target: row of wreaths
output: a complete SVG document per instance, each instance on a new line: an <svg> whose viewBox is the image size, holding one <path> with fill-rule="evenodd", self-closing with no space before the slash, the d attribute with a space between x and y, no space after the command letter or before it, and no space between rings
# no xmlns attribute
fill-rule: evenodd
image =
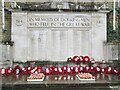
<svg viewBox="0 0 120 90"><path fill-rule="evenodd" d="M93 58L88 57L90 56L75 56L71 57L68 57L67 60L69 62L86 62L95 63L95 59ZM103 61L105 60L101 60ZM103 63L104 63L105 62L103 62Z"/></svg>
<svg viewBox="0 0 120 90"><path fill-rule="evenodd" d="M19 73L25 74L40 73L44 73L45 75L54 74L74 74L82 72L97 73L110 74L114 74L120 76L120 69L111 67L112 66L108 66L103 68L100 66L94 66L96 67L92 66L60 66L62 67L54 66L46 67L46 68L41 66L37 66L33 67L29 66L25 66L21 68L21 67L17 65L18 66L13 67L15 68L10 67L6 68L0 68L0 75L4 75L2 76L6 75L15 74L21 74Z"/></svg>

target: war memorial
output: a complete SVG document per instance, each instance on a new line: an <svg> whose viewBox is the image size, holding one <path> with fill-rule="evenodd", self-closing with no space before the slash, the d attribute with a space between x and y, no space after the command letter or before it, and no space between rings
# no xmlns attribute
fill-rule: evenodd
<svg viewBox="0 0 120 90"><path fill-rule="evenodd" d="M1 64L0 70L1 84L1 90L54 90L58 89L66 90L70 89L71 90L77 89L82 90L101 90L99 89L108 90L120 90L120 73L119 56L120 58L119 51L120 53L119 44L119 31L116 30L119 29L119 2L108 1L106 0L102 2L94 0L91 0L87 2L78 0L74 1L66 0L50 0L32 1L26 2L28 1L21 1L7 1L1 2L2 10L2 20L2 36L0 48L1 50L0 54ZM112 39L108 39L111 34L109 30L111 24L113 24L113 29L117 29L111 31L114 35L116 31L117 32ZM115 40L111 43L110 40ZM5 16L3 13L4 10Z"/></svg>

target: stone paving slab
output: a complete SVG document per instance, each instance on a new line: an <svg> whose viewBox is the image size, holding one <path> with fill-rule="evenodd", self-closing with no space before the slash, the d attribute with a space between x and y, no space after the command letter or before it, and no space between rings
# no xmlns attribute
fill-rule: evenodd
<svg viewBox="0 0 120 90"><path fill-rule="evenodd" d="M21 75L15 75L3 76L2 79L3 79L2 84L3 90L11 90L9 89L15 90L19 90L17 89L24 90L47 90L48 88L54 90L58 89L67 90L69 87L69 90L73 89L74 87L77 90L77 89L84 90L100 90L98 89L107 90L117 90L117 88L120 84L120 78L119 80L118 76L114 75L112 75L108 74L110 75L96 74L97 77L99 75L94 82L82 82L77 79L75 75L70 75L72 78L72 76L75 78L72 80L58 80L54 79L57 77L59 78L60 76L64 76L64 77L68 75L47 75L44 80L43 82L27 82L26 80L27 76L28 76L30 75L25 75L19 74Z"/></svg>

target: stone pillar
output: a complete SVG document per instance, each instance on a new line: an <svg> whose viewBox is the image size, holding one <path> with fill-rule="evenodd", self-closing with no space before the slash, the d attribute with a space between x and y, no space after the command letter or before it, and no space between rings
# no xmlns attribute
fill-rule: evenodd
<svg viewBox="0 0 120 90"><path fill-rule="evenodd" d="M14 40L13 53L14 61L20 61L25 62L27 60L27 56L28 52L27 53L28 45L28 40L27 35L28 37L27 32L27 13L25 12L13 12L12 15L12 23L11 38L13 42Z"/></svg>
<svg viewBox="0 0 120 90"><path fill-rule="evenodd" d="M103 45L104 47L104 42L108 41L107 40L107 26L106 22L107 24L106 17L107 19L106 13L108 12L104 11L99 11L101 12L96 12L94 13L93 11L92 16L92 29L90 34L91 36L92 41L91 39L92 44L91 51L92 55L90 56L95 57L96 60L101 60L105 58L104 53L104 49Z"/></svg>

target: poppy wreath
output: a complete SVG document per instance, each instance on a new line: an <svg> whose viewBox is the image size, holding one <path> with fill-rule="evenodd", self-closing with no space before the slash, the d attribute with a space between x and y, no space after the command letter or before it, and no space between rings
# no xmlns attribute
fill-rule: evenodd
<svg viewBox="0 0 120 90"><path fill-rule="evenodd" d="M43 71L45 75L50 75L51 73L51 72L50 68L47 68Z"/></svg>
<svg viewBox="0 0 120 90"><path fill-rule="evenodd" d="M68 57L70 58L67 58L67 62L69 62L73 61L72 57Z"/></svg>
<svg viewBox="0 0 120 90"><path fill-rule="evenodd" d="M30 72L30 74L37 73L35 74L39 73L42 73L43 71L41 66L37 66L33 68L32 68Z"/></svg>
<svg viewBox="0 0 120 90"><path fill-rule="evenodd" d="M90 62L90 60L89 56L74 56L73 58L69 57L68 59L73 61L74 62Z"/></svg>
<svg viewBox="0 0 120 90"><path fill-rule="evenodd" d="M94 67L92 66L84 66L86 67L82 66L68 66L70 67L66 66L59 67L55 66L47 67L44 69L44 72L41 66L37 66L32 68L33 67L27 66L22 67L24 68L20 68L18 65L13 68L11 67L5 68L0 68L0 75L9 75L14 73L16 75L21 74L19 73L26 74L41 73L42 71L45 75L54 74L52 75L57 74L72 74L76 73L76 74L80 72L84 72L95 73L112 74L120 76L120 69L116 68L111 68L113 67L109 66L102 68L99 66Z"/></svg>
<svg viewBox="0 0 120 90"><path fill-rule="evenodd" d="M75 67L71 66L70 67L71 74L74 73L74 68Z"/></svg>
<svg viewBox="0 0 120 90"><path fill-rule="evenodd" d="M7 75L6 69L4 68L0 68L0 75L4 75L2 76Z"/></svg>
<svg viewBox="0 0 120 90"><path fill-rule="evenodd" d="M22 70L18 65L14 67L13 72L14 74L18 74L21 73Z"/></svg>
<svg viewBox="0 0 120 90"><path fill-rule="evenodd" d="M107 74L107 68L101 68L101 72L104 74Z"/></svg>
<svg viewBox="0 0 120 90"><path fill-rule="evenodd" d="M79 66L80 70L80 72L85 72L85 67L81 66Z"/></svg>
<svg viewBox="0 0 120 90"><path fill-rule="evenodd" d="M7 69L6 67L6 74L11 75L13 72L13 68L12 67L8 67Z"/></svg>
<svg viewBox="0 0 120 90"><path fill-rule="evenodd" d="M83 62L90 62L90 60L89 56L83 56Z"/></svg>
<svg viewBox="0 0 120 90"><path fill-rule="evenodd" d="M38 68L37 66L33 68L30 72L30 74L37 73L41 73L37 71L40 69L42 68ZM41 71L42 70L40 70L40 71Z"/></svg>
<svg viewBox="0 0 120 90"><path fill-rule="evenodd" d="M80 71L80 67L76 66L74 68L74 73L79 73Z"/></svg>
<svg viewBox="0 0 120 90"><path fill-rule="evenodd" d="M58 67L58 70L59 74L64 74L64 72L62 68L60 67Z"/></svg>
<svg viewBox="0 0 120 90"><path fill-rule="evenodd" d="M117 68L113 68L113 74L119 75L119 70Z"/></svg>
<svg viewBox="0 0 120 90"><path fill-rule="evenodd" d="M72 67L67 67L66 74L72 74L73 72L74 71L70 68Z"/></svg>
<svg viewBox="0 0 120 90"><path fill-rule="evenodd" d="M94 67L93 66L89 66L88 72L90 73L94 73Z"/></svg>
<svg viewBox="0 0 120 90"><path fill-rule="evenodd" d="M67 71L68 66L67 68L67 66L63 66L61 67L64 73L68 72Z"/></svg>
<svg viewBox="0 0 120 90"><path fill-rule="evenodd" d="M30 66L24 66L26 67L26 71L29 75L30 74L32 69L34 68Z"/></svg>
<svg viewBox="0 0 120 90"><path fill-rule="evenodd" d="M27 74L28 73L27 70L28 67L26 66L24 66L21 71L23 75L24 74Z"/></svg>
<svg viewBox="0 0 120 90"><path fill-rule="evenodd" d="M85 72L88 73L89 73L91 68L89 67L91 66L85 66Z"/></svg>
<svg viewBox="0 0 120 90"><path fill-rule="evenodd" d="M107 67L106 68L106 73L111 74L112 74L114 69L110 66L109 66Z"/></svg>
<svg viewBox="0 0 120 90"><path fill-rule="evenodd" d="M74 62L80 62L80 57L78 56L74 56L72 60Z"/></svg>
<svg viewBox="0 0 120 90"><path fill-rule="evenodd" d="M94 66L94 72L97 73L101 73L102 68L100 66L96 66L95 68Z"/></svg>
<svg viewBox="0 0 120 90"><path fill-rule="evenodd" d="M37 71L38 73L42 73L43 71L42 66L38 66Z"/></svg>
<svg viewBox="0 0 120 90"><path fill-rule="evenodd" d="M78 57L80 58L80 62L84 62L84 56L83 56Z"/></svg>
<svg viewBox="0 0 120 90"><path fill-rule="evenodd" d="M58 67L57 66L53 66L51 67L52 69L52 74L54 75L59 73Z"/></svg>

